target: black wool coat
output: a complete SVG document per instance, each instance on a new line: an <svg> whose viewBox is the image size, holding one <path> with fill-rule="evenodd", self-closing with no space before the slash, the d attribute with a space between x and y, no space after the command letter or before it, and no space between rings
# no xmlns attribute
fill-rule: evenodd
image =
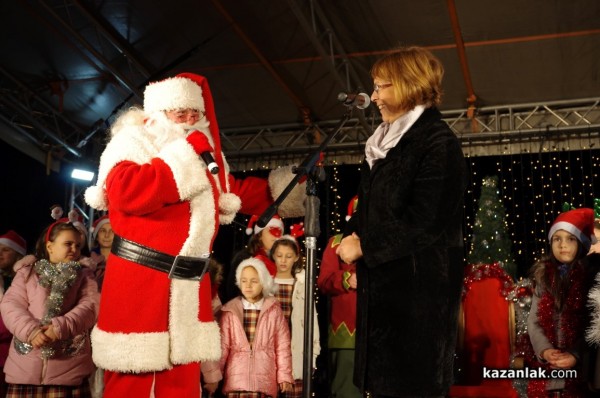
<svg viewBox="0 0 600 398"><path fill-rule="evenodd" d="M363 163L357 213L357 231L360 238L363 257L357 268L358 291L356 356L354 382L360 389L378 395L401 396L444 395L452 382L459 302L462 285L464 252L462 235L463 195L466 184L466 165L460 143L435 108L428 108L383 159L378 160L371 169L367 163Z"/></svg>

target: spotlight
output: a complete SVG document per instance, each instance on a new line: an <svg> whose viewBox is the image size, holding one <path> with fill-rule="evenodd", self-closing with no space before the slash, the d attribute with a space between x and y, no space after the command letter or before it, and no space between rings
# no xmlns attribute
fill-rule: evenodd
<svg viewBox="0 0 600 398"><path fill-rule="evenodd" d="M90 171L74 168L70 177L77 180L88 181L92 181L95 175L95 173Z"/></svg>

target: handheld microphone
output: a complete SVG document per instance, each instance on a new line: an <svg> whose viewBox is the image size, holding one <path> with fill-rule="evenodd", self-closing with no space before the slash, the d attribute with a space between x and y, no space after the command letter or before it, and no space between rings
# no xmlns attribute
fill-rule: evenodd
<svg viewBox="0 0 600 398"><path fill-rule="evenodd" d="M200 156L205 163L206 163L207 167L211 174L216 174L219 172L219 168L215 160L209 151L205 151L200 154Z"/></svg>
<svg viewBox="0 0 600 398"><path fill-rule="evenodd" d="M209 151L202 151L199 155L204 162L207 166L207 168L212 175L219 173L219 168L215 160ZM199 131L194 129L195 130L186 130L189 138L190 134L197 133L202 137L202 141L206 141L206 146L210 147L208 139L205 134Z"/></svg>
<svg viewBox="0 0 600 398"><path fill-rule="evenodd" d="M369 95L365 93L360 93L356 94L350 93L340 92L337 97L338 101L342 102L346 106L351 107L355 107L359 109L366 109L371 103Z"/></svg>

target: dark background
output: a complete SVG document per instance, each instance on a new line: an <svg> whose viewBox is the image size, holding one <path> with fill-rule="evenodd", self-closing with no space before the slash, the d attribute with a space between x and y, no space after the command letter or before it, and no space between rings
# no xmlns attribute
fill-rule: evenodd
<svg viewBox="0 0 600 398"><path fill-rule="evenodd" d="M523 154L466 158L470 174L469 186L465 194L465 246L468 251L469 238L478 204L482 179L486 176L497 175L500 181L498 191L506 210L507 231L513 242L513 250L519 276L524 276L531 265L547 248L546 232L566 201L576 207L592 207L594 198L600 196L600 149L571 151L557 151L535 154ZM41 231L51 222L50 207L58 203L68 210L72 186L67 169L60 173L47 173L44 165L32 161L29 157L0 140L0 163L2 187L0 210L0 234L14 228L28 241L28 251L32 251L34 243ZM327 179L319 184L321 234L319 238L319 251L323 248L327 239L344 227L348 202L356 194L360 165L338 165L325 167ZM215 256L226 266L231 257L247 243L248 237L245 233L248 217L239 214L232 225L222 227L215 243ZM267 171L235 173L236 177L242 178L246 175L266 175ZM286 227L303 219L286 219ZM85 186L76 185L76 192L83 190Z"/></svg>

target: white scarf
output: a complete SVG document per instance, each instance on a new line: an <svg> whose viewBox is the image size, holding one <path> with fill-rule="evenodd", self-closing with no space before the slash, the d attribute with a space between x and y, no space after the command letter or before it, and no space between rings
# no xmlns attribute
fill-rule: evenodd
<svg viewBox="0 0 600 398"><path fill-rule="evenodd" d="M425 105L417 105L416 107L401 116L391 124L386 122L382 123L376 130L372 136L366 142L365 150L366 160L371 168L377 160L385 158L389 150L396 146L404 134L417 120L425 110Z"/></svg>

